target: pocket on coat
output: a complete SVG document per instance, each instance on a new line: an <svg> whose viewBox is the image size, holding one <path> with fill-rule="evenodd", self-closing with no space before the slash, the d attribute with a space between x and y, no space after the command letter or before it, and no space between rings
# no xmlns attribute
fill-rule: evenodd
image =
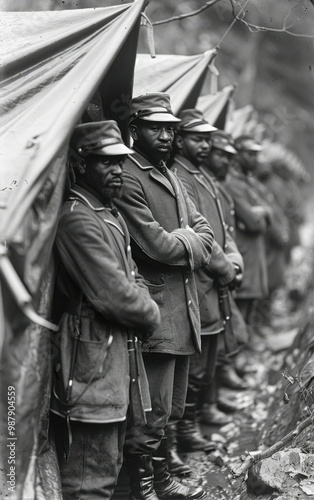
<svg viewBox="0 0 314 500"><path fill-rule="evenodd" d="M160 306L164 304L165 300L165 285L162 275L161 278L163 282L164 283L154 283L150 281L145 280L145 282L147 286L152 299Z"/></svg>
<svg viewBox="0 0 314 500"><path fill-rule="evenodd" d="M107 350L111 348L107 346L107 340L103 341L94 341L79 339L78 342L77 354L74 372L74 380L80 383L88 383L92 377L93 382L94 381L104 377L108 369L108 363L106 366Z"/></svg>

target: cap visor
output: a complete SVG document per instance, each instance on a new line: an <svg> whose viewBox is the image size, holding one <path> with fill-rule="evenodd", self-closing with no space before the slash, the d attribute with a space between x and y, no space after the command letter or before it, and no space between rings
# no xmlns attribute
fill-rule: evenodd
<svg viewBox="0 0 314 500"><path fill-rule="evenodd" d="M262 146L261 146L257 144L252 144L249 149L250 151L254 151L259 152L263 149Z"/></svg>
<svg viewBox="0 0 314 500"><path fill-rule="evenodd" d="M217 130L217 128L209 124L201 124L190 127L182 128L181 131L188 133L207 133L212 132Z"/></svg>
<svg viewBox="0 0 314 500"><path fill-rule="evenodd" d="M213 143L212 145L212 149L218 149L222 151L226 152L230 154L235 154L238 152L230 145L222 145Z"/></svg>
<svg viewBox="0 0 314 500"><path fill-rule="evenodd" d="M152 114L145 116L138 116L141 120L157 122L172 122L172 123L181 121L182 120L169 113L152 113Z"/></svg>
<svg viewBox="0 0 314 500"><path fill-rule="evenodd" d="M109 145L105 147L98 149L94 149L91 154L109 156L121 155L132 154L134 153L134 151L123 144L119 143L117 144Z"/></svg>
<svg viewBox="0 0 314 500"><path fill-rule="evenodd" d="M227 152L231 154L236 154L237 152L235 148L231 145L227 145L222 148L222 149Z"/></svg>

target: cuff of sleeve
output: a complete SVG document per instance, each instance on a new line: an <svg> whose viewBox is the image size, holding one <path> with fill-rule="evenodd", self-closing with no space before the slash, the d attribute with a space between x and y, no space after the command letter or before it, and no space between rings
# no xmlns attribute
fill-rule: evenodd
<svg viewBox="0 0 314 500"><path fill-rule="evenodd" d="M234 267L232 271L231 269L224 277L219 278L219 283L221 286L225 286L232 282L236 275L236 270Z"/></svg>
<svg viewBox="0 0 314 500"><path fill-rule="evenodd" d="M189 270L192 271L205 266L209 263L212 254L208 252L201 240L195 232L187 229L181 228L182 229L177 229L172 232L184 245L188 254L189 258Z"/></svg>

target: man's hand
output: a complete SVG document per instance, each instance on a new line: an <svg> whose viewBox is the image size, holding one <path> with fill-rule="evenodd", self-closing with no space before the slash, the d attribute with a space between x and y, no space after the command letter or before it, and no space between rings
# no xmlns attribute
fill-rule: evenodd
<svg viewBox="0 0 314 500"><path fill-rule="evenodd" d="M158 305L153 301L151 302L153 302L156 309L156 322L148 329L143 330L139 329L136 330L136 336L137 336L139 340L144 341L148 339L152 336L154 332L160 324L160 313Z"/></svg>
<svg viewBox="0 0 314 500"><path fill-rule="evenodd" d="M232 281L227 285L230 291L232 291L241 286L243 278L243 274L242 271L239 266L235 264L234 267L236 271L236 274Z"/></svg>

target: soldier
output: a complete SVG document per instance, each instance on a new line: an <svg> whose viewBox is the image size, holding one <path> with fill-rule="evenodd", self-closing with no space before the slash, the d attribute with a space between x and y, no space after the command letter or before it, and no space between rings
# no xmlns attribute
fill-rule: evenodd
<svg viewBox="0 0 314 500"><path fill-rule="evenodd" d="M214 384L219 340L224 329L223 320L219 305L219 287L234 284L242 273L243 261L234 241L226 230L219 193L214 181L203 166L208 157L210 149L210 133L215 129L204 118L201 112L195 109L188 109L181 112L179 116L182 120L178 126L176 141L176 153L173 164L172 169L182 182L199 212L210 221L214 231L216 243L209 265L195 272L200 308L202 339L202 355L196 354L191 357L188 391L184 416L178 424L178 440L180 447L188 451L193 451L199 449L207 449L208 444L200 434L196 425L195 412L202 392L203 394L203 404L201 408L201 421L205 423L222 425L231 421L230 417L217 408L217 388Z"/></svg>
<svg viewBox="0 0 314 500"><path fill-rule="evenodd" d="M268 203L273 209L272 223L267 229L265 236L265 243L268 277L268 288L269 292L268 296L258 303L254 315L255 323L259 326L258 333L262 335L268 331L267 325L270 325L272 309L272 304L276 290L284 284L286 264L285 252L289 241L289 223L288 219L280 206L279 202L286 193L282 194L282 186L276 182L277 178L272 169L271 164L263 162L258 162L257 168L255 174L257 178L255 185L257 190L264 201ZM280 185L281 189L277 189Z"/></svg>
<svg viewBox="0 0 314 500"><path fill-rule="evenodd" d="M121 464L129 396L129 365L127 344L129 335L133 329L142 340L152 334L160 322L160 313L156 304L151 298L143 279L138 273L131 256L128 229L113 203L113 199L119 196L122 188L122 165L126 155L133 152L124 145L116 121L104 121L93 123L81 124L75 128L70 144L70 160L74 168L76 180L62 209L56 239L56 244L59 262L58 280L58 298L63 314L60 325L60 351L55 367L55 378L52 400L52 425L56 441L64 499L111 499Z"/></svg>
<svg viewBox="0 0 314 500"><path fill-rule="evenodd" d="M225 188L224 183L228 177L230 168L235 155L237 152L234 146L234 142L231 135L222 130L218 130L211 133L211 146L208 160L204 163L204 167L208 172L212 179L218 181L216 185L219 191L222 210L226 229L234 240L236 240L236 227L234 203L232 198ZM247 326L235 302L231 293L230 300L232 315L231 321L239 346L244 346L248 341L249 335ZM223 380L229 388L243 388L243 381L240 385L231 381Z"/></svg>
<svg viewBox="0 0 314 500"><path fill-rule="evenodd" d="M161 325L150 339L142 343L143 356L149 383L152 402L152 412L147 414L147 426L131 427L127 433L125 449L126 463L131 476L132 500L183 499L203 498L204 492L201 488L189 487L177 482L170 476L167 466L167 444L163 432L171 415L171 421L180 419L183 412L187 387L189 358L196 350L200 353L200 326L197 293L193 271L209 264L213 243L213 232L209 224L196 210L181 183L167 168L166 163L172 148L174 137L174 124L181 121L173 115L168 93L151 93L134 98L131 103L129 128L134 142L135 154L126 161L124 172L124 190L118 206L127 223L131 236L134 258L145 279L151 295L160 307L161 315Z"/></svg>
<svg viewBox="0 0 314 500"><path fill-rule="evenodd" d="M232 169L224 185L234 202L236 222L236 242L243 257L245 270L241 287L237 293L236 303L248 325L253 312L254 302L265 297L268 293L267 270L264 235L272 217L272 210L260 197L254 185L252 173L256 167L257 155L261 148L250 136L241 136L235 140L235 146L237 150L236 161L236 168Z"/></svg>

